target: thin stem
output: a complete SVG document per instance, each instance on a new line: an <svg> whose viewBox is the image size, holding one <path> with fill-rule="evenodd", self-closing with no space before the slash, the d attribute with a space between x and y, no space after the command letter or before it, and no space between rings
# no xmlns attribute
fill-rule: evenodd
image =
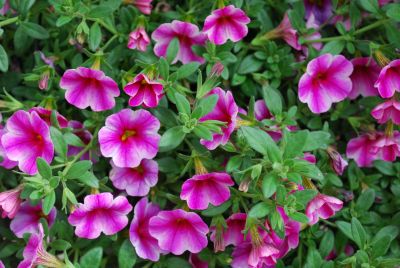
<svg viewBox="0 0 400 268"><path fill-rule="evenodd" d="M11 18L1 21L0 22L0 27L6 26L6 25L14 23L18 21L19 19L19 17L17 16L12 18Z"/></svg>
<svg viewBox="0 0 400 268"><path fill-rule="evenodd" d="M113 35L101 49L103 51L105 51L108 46L119 36L117 35Z"/></svg>

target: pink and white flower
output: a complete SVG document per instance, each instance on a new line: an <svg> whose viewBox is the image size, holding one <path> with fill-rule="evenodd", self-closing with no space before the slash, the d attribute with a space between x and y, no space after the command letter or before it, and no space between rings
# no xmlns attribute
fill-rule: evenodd
<svg viewBox="0 0 400 268"><path fill-rule="evenodd" d="M18 162L16 161L11 160L8 158L3 146L1 142L2 137L6 132L6 130L0 126L0 156L2 160L0 162L0 166L1 166L7 169L11 169L18 165Z"/></svg>
<svg viewBox="0 0 400 268"><path fill-rule="evenodd" d="M309 219L309 224L312 225L316 224L320 218L323 219L327 219L333 216L336 212L341 210L343 206L343 202L335 197L325 195L318 193L308 204L306 208L306 214Z"/></svg>
<svg viewBox="0 0 400 268"><path fill-rule="evenodd" d="M246 36L248 32L247 24L250 23L250 19L242 9L236 8L232 5L229 5L213 11L211 15L206 18L204 23L203 32L207 34L209 40L213 43L217 45L221 45L227 42L228 38L234 42L238 42Z"/></svg>
<svg viewBox="0 0 400 268"><path fill-rule="evenodd" d="M144 259L148 259L152 261L158 261L159 257L162 252L158 245L158 241L149 233L149 222L152 217L157 215L160 210L158 206L147 201L146 196L137 202L134 209L134 217L131 224L129 232L130 236L130 240L135 249L136 252L139 257Z"/></svg>
<svg viewBox="0 0 400 268"><path fill-rule="evenodd" d="M40 229L40 219L43 218L47 221L49 227L53 226L56 216L57 212L55 208L51 209L49 214L47 215L44 214L42 208L42 204L40 203L36 205L31 205L28 201L24 201L21 205L18 211L15 216L11 221L10 228L17 237L22 238L25 233L38 233Z"/></svg>
<svg viewBox="0 0 400 268"><path fill-rule="evenodd" d="M0 207L1 217L4 218L8 217L9 219L13 219L18 211L22 202L20 195L23 189L22 186L17 186L19 187L3 192L0 193Z"/></svg>
<svg viewBox="0 0 400 268"><path fill-rule="evenodd" d="M390 120L396 125L400 125L400 102L397 101L392 99L382 103L377 106L371 111L371 115L377 120L379 124L383 124Z"/></svg>
<svg viewBox="0 0 400 268"><path fill-rule="evenodd" d="M248 234L245 239L243 232L245 229L245 227L247 216L245 213L235 213L230 216L226 221L226 226L227 228L220 231L214 226L210 227L211 233L210 240L214 242L215 251L224 251L225 247L231 245L237 246L245 241L251 239Z"/></svg>
<svg viewBox="0 0 400 268"><path fill-rule="evenodd" d="M103 126L98 133L101 153L106 157L112 157L113 163L119 167L137 167L143 159L151 159L155 157L158 151L158 148L160 137L157 133L160 127L160 121L149 112L141 109L139 110L133 111L129 109L123 109L123 110L107 117L104 128Z"/></svg>
<svg viewBox="0 0 400 268"><path fill-rule="evenodd" d="M375 150L372 151L377 153L379 158L385 161L392 162L396 160L397 156L400 156L400 132L396 131L395 131L390 135L382 134L376 141L374 144Z"/></svg>
<svg viewBox="0 0 400 268"><path fill-rule="evenodd" d="M341 156L339 152L338 152L334 149L330 147L327 150L329 156L331 160L331 165L333 169L338 175L342 175L345 169L348 165L348 162Z"/></svg>
<svg viewBox="0 0 400 268"><path fill-rule="evenodd" d="M157 106L160 100L163 95L163 85L160 83L150 79L144 74L138 74L133 81L129 82L124 88L125 93L131 97L129 100L129 105L134 107L142 105L146 108L153 108Z"/></svg>
<svg viewBox="0 0 400 268"><path fill-rule="evenodd" d="M314 113L322 113L328 111L331 107L332 103L340 102L346 98L352 89L352 82L350 78L353 68L351 62L341 55L324 54L310 61L307 66L307 71L301 78L299 82L299 98L302 103L307 103L310 109Z"/></svg>
<svg viewBox="0 0 400 268"><path fill-rule="evenodd" d="M110 179L115 187L120 190L125 190L129 196L146 196L149 192L151 187L156 186L158 179L158 166L157 162L153 160L143 159L138 167L132 168L122 168L115 166L111 160L112 169L110 172Z"/></svg>
<svg viewBox="0 0 400 268"><path fill-rule="evenodd" d="M209 120L217 120L226 123L226 125L221 127L222 133L214 133L211 141L202 139L201 138L200 143L210 150L214 150L220 145L225 145L229 140L230 136L233 132L235 128L238 111L238 107L230 91L225 92L225 91L218 87L210 91L208 95L214 94L218 95L218 100L216 105L213 111L198 120L202 122Z"/></svg>
<svg viewBox="0 0 400 268"><path fill-rule="evenodd" d="M136 49L140 51L146 51L147 47L150 43L150 39L147 33L146 32L144 27L140 26L133 31L129 34L129 38L127 46L130 49Z"/></svg>
<svg viewBox="0 0 400 268"><path fill-rule="evenodd" d="M76 69L70 69L65 71L60 81L60 87L66 90L65 97L68 102L80 109L84 109L89 107L94 111L102 111L112 109L115 105L115 97L119 96L120 92L117 83L111 78L107 76L100 70L83 67L79 67Z"/></svg>
<svg viewBox="0 0 400 268"><path fill-rule="evenodd" d="M359 167L369 167L374 160L378 159L378 154L375 148L375 144L377 140L380 136L378 133L374 133L370 134L365 134L358 137L350 140L347 145L346 154L349 159L354 159Z"/></svg>
<svg viewBox="0 0 400 268"><path fill-rule="evenodd" d="M381 97L385 98L389 98L393 96L395 92L395 91L400 92L400 59L396 59L398 60L394 60L384 67L381 71L379 75L378 79L375 84L375 86L378 90Z"/></svg>
<svg viewBox="0 0 400 268"><path fill-rule="evenodd" d="M381 69L377 63L371 58L367 57L360 57L362 58L357 58L350 60L354 68L353 72L350 77L352 81L352 89L348 97L351 99L355 99L360 95L364 97L373 96L378 96L379 94L378 90L374 87L374 83L377 81Z"/></svg>
<svg viewBox="0 0 400 268"><path fill-rule="evenodd" d="M298 37L297 32L292 26L288 16L286 12L284 16L284 17L280 24L273 30L267 33L266 38L269 39L282 38L286 43L292 47L297 50L301 50L301 46L298 41Z"/></svg>
<svg viewBox="0 0 400 268"><path fill-rule="evenodd" d="M78 237L92 239L99 237L102 232L106 235L112 235L117 233L127 226L128 222L127 214L132 210L132 206L128 202L127 198L123 196L119 196L114 199L112 193L100 193L85 196L83 204L78 204L75 209L68 218L68 222L72 225L76 227L75 233Z"/></svg>
<svg viewBox="0 0 400 268"><path fill-rule="evenodd" d="M192 253L198 253L207 246L208 241L206 236L209 231L208 227L201 218L195 213L177 209L178 210L166 211L161 211L155 216L150 219L149 230L151 235L158 240L158 244L161 249L172 253L175 255L180 255L187 250Z"/></svg>
<svg viewBox="0 0 400 268"><path fill-rule="evenodd" d="M52 125L51 120L52 109L48 109L41 107L34 107L30 109L29 112L36 112L40 117L42 119L50 126ZM68 125L68 120L58 112L56 110L55 115L56 113L56 118L60 127L62 128L66 128Z"/></svg>
<svg viewBox="0 0 400 268"><path fill-rule="evenodd" d="M132 4L141 12L146 15L150 15L151 13L152 7L151 2L154 0L124 0L124 2L131 4Z"/></svg>
<svg viewBox="0 0 400 268"><path fill-rule="evenodd" d="M185 181L182 186L182 190L180 196L181 200L186 200L189 208L196 210L203 210L207 208L209 204L216 206L220 205L229 199L230 193L229 186L233 186L234 184L229 174L222 172L214 172L210 173L202 174L195 175L191 178Z"/></svg>
<svg viewBox="0 0 400 268"><path fill-rule="evenodd" d="M156 44L154 48L154 52L156 56L161 57L165 57L167 52L168 47L171 42L174 38L177 38L179 42L179 49L178 53L176 57L173 61L173 63L180 61L184 64L195 61L201 63L205 62L203 58L195 54L192 49L192 46L197 45L203 46L207 38L205 34L199 31L198 27L191 23L175 20L170 23L165 23L160 25L152 34L152 39L156 41Z"/></svg>
<svg viewBox="0 0 400 268"><path fill-rule="evenodd" d="M33 175L37 173L37 169L36 162L37 158L42 157L48 164L52 161L54 154L54 147L50 135L50 131L49 127L44 120L43 121L36 112L31 112L31 113L20 110L12 115L8 120L6 126L6 133L1 138L1 142L8 159L14 161L18 162L18 167L24 172L30 175Z"/></svg>
<svg viewBox="0 0 400 268"><path fill-rule="evenodd" d="M321 38L321 34L318 31L319 26L316 21L314 14L311 14L307 20L306 25L307 29L314 29L315 31L311 33L304 36L304 39L307 40L317 40ZM318 42L314 42L310 44L313 45L311 46L317 50L320 50L323 46L323 44ZM302 51L305 56L308 57L308 47L305 45L302 46Z"/></svg>

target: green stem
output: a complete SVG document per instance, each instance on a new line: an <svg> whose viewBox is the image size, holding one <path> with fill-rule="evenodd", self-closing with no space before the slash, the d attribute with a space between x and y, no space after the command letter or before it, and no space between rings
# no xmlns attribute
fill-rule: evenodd
<svg viewBox="0 0 400 268"><path fill-rule="evenodd" d="M11 18L1 21L0 22L0 27L6 26L6 25L14 23L18 21L19 19L19 17L17 16L12 18Z"/></svg>
<svg viewBox="0 0 400 268"><path fill-rule="evenodd" d="M105 51L108 46L119 36L117 35L113 35L101 49L103 51Z"/></svg>

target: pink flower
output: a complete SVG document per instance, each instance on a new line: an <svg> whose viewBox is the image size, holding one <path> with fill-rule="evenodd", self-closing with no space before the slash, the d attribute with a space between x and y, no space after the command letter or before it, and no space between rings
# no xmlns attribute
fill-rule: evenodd
<svg viewBox="0 0 400 268"><path fill-rule="evenodd" d="M199 258L198 254L193 254L191 253L189 257L189 262L192 266L192 268L208 268L208 262L203 260Z"/></svg>
<svg viewBox="0 0 400 268"><path fill-rule="evenodd" d="M354 253L354 249L351 245L347 244L346 243L344 250L345 255L348 256L352 256ZM337 255L336 249L334 248L329 254L329 255L325 257L325 260L332 260L336 259Z"/></svg>
<svg viewBox="0 0 400 268"><path fill-rule="evenodd" d="M110 172L110 179L115 187L120 190L125 190L129 196L145 196L148 194L151 187L155 186L158 180L158 165L156 161L152 160L143 159L138 167L132 168L122 168L115 166L111 160L112 169Z"/></svg>
<svg viewBox="0 0 400 268"><path fill-rule="evenodd" d="M175 38L177 38L179 42L179 49L178 53L176 57L173 61L173 63L180 61L184 64L195 61L202 63L204 62L204 59L193 52L192 47L194 45L199 45L203 46L207 38L205 34L199 31L198 27L191 23L175 20L170 23L165 23L160 25L152 34L152 39L156 41L156 44L154 48L154 53L159 57L166 57L167 49L171 41Z"/></svg>
<svg viewBox="0 0 400 268"><path fill-rule="evenodd" d="M149 112L141 109L139 110L133 111L129 109L124 109L119 112L107 117L104 128L103 126L99 132L99 141L102 154L106 157L111 157L115 165L119 167L137 167L143 159L151 159L156 156L160 139L160 135L157 134L160 124L159 120Z"/></svg>
<svg viewBox="0 0 400 268"><path fill-rule="evenodd" d="M119 96L120 94L117 83L111 78L105 75L101 70L97 70L84 67L79 67L76 69L70 69L65 71L60 81L60 87L66 90L65 97L68 102L80 109L84 109L90 106L93 111L102 111L112 109L115 105L115 97Z"/></svg>
<svg viewBox="0 0 400 268"><path fill-rule="evenodd" d="M130 49L136 49L140 51L146 51L147 47L150 43L150 39L145 30L144 27L140 26L133 31L129 34L129 38L127 47Z"/></svg>
<svg viewBox="0 0 400 268"><path fill-rule="evenodd" d="M1 166L7 169L11 169L18 165L18 162L10 160L7 155L1 142L2 137L6 132L6 130L0 126L0 156L2 160L0 162L0 166Z"/></svg>
<svg viewBox="0 0 400 268"><path fill-rule="evenodd" d="M19 187L3 192L0 193L0 212L2 212L1 217L4 218L8 217L9 219L13 219L18 211L20 207L22 201L20 197L23 188L21 186L17 186Z"/></svg>
<svg viewBox="0 0 400 268"><path fill-rule="evenodd" d="M0 8L0 15L4 16L10 9L10 5L9 0L5 0L3 4L2 8Z"/></svg>
<svg viewBox="0 0 400 268"><path fill-rule="evenodd" d="M257 121L261 121L265 119L272 119L274 118L270 112L264 100L262 99L256 101L254 107L254 114ZM267 131L267 133L275 140L273 141L278 141L282 138L282 134L281 130L277 129L279 130L275 130ZM286 128L290 131L290 127Z"/></svg>
<svg viewBox="0 0 400 268"><path fill-rule="evenodd" d="M215 10L205 20L203 30L204 33L207 34L209 40L213 43L217 45L221 45L227 42L228 38L234 42L237 42L244 38L248 33L248 29L246 25L250 22L250 19L242 9L236 8L232 5L231 5Z"/></svg>
<svg viewBox="0 0 400 268"><path fill-rule="evenodd" d="M92 135L84 126L81 122L73 120L72 120L68 122L68 126L72 128L72 133L76 135L82 142L85 145L89 144L89 143L92 139ZM92 160L90 161L95 162L97 161L97 157L98 151L96 150L90 150L82 155L81 160ZM69 156L73 156L78 154L85 148L76 146L70 145L68 147L68 151L67 155Z"/></svg>
<svg viewBox="0 0 400 268"><path fill-rule="evenodd" d="M316 164L317 162L315 155L312 154L308 152L305 152L304 155L303 159L313 164Z"/></svg>
<svg viewBox="0 0 400 268"><path fill-rule="evenodd" d="M352 81L352 89L349 95L349 99L355 99L360 95L364 97L371 96L378 96L379 94L378 90L374 86L375 81L377 81L381 68L378 65L372 58L366 57L362 57L360 58L356 58L351 60L352 65L353 63L354 68L353 72L350 77Z"/></svg>
<svg viewBox="0 0 400 268"><path fill-rule="evenodd" d="M384 134L379 137L374 144L374 145L376 149L372 152L377 152L382 160L391 162L395 161L396 157L400 155L400 132L396 131L395 130L391 136Z"/></svg>
<svg viewBox="0 0 400 268"><path fill-rule="evenodd" d="M338 175L342 175L346 167L347 167L348 163L337 151L332 148L329 147L327 150L329 156L331 160L331 165L333 169Z"/></svg>
<svg viewBox="0 0 400 268"><path fill-rule="evenodd" d="M214 150L220 145L225 145L229 140L230 136L233 132L235 128L236 124L236 120L238 112L238 107L230 91L226 92L218 87L210 91L208 95L214 94L218 94L218 100L216 105L213 111L198 120L202 122L209 120L216 120L227 123L225 126L221 127L222 133L214 133L212 141L201 139L200 143L210 150Z"/></svg>
<svg viewBox="0 0 400 268"><path fill-rule="evenodd" d="M125 0L125 2L131 3L141 12L146 15L150 15L151 13L152 7L151 2L154 0Z"/></svg>
<svg viewBox="0 0 400 268"><path fill-rule="evenodd" d="M5 267L2 261L0 259L0 268L5 268Z"/></svg>
<svg viewBox="0 0 400 268"><path fill-rule="evenodd" d="M332 4L331 0L321 0L317 1L313 0L304 0L304 3L306 11L306 18L308 18L313 13L315 17L318 23L318 24L322 24L328 20L332 14Z"/></svg>
<svg viewBox="0 0 400 268"><path fill-rule="evenodd" d="M131 224L129 232L130 236L130 240L132 244L135 248L135 250L139 257L153 261L158 261L161 252L162 252L158 245L158 241L149 233L149 222L152 217L157 215L160 210L160 208L156 205L148 202L145 197L136 203L134 210L134 217Z"/></svg>
<svg viewBox="0 0 400 268"><path fill-rule="evenodd" d="M317 40L321 38L321 34L317 31L319 27L319 26L316 22L314 14L311 14L307 20L306 25L307 29L314 29L315 31L305 36L304 37L305 40ZM317 50L319 50L322 48L323 44L321 43L314 42L310 44ZM305 45L303 45L302 48L303 53L307 58L308 54L308 47Z"/></svg>
<svg viewBox="0 0 400 268"><path fill-rule="evenodd" d="M192 253L197 253L207 246L207 234L209 230L207 225L203 221L200 216L195 213L177 209L178 210L166 211L162 211L150 219L149 228L150 235L158 240L159 247L163 250L171 252L175 255L180 255L187 250Z"/></svg>
<svg viewBox="0 0 400 268"><path fill-rule="evenodd" d="M244 234L242 232L245 228L246 221L247 215L244 213L235 213L230 216L226 221L226 229L224 229L219 234L219 230L214 226L210 228L211 232L210 240L214 242L214 248L218 251L224 251L225 247L231 245L238 246L246 240L249 240L249 235L246 236L246 239L244 238Z"/></svg>
<svg viewBox="0 0 400 268"><path fill-rule="evenodd" d="M11 222L10 228L17 237L22 238L25 233L39 233L40 219L42 218L46 219L49 227L51 227L55 220L57 212L55 208L52 208L48 216L43 214L41 202L37 205L32 205L28 202L30 201L26 201L21 204L20 208Z"/></svg>
<svg viewBox="0 0 400 268"><path fill-rule="evenodd" d="M371 111L371 115L377 120L379 124L383 124L390 120L396 125L400 125L400 102L398 102L394 100L389 100L387 101L382 103L377 106Z"/></svg>
<svg viewBox="0 0 400 268"><path fill-rule="evenodd" d="M185 181L182 186L182 190L180 196L181 200L186 200L189 208L196 210L203 210L207 208L209 204L216 206L220 205L230 198L230 193L229 186L233 186L234 184L229 174L220 172L213 172L211 173L194 175L193 177Z"/></svg>
<svg viewBox="0 0 400 268"><path fill-rule="evenodd" d="M48 109L41 107L34 107L29 110L30 113L34 111L35 112L39 115L41 119L42 119L50 126L52 125L51 120L52 109ZM68 127L68 121L66 118L56 111L56 118L60 127L63 128L64 128Z"/></svg>
<svg viewBox="0 0 400 268"><path fill-rule="evenodd" d="M84 199L84 204L78 204L75 210L70 215L68 218L68 222L72 225L76 227L75 233L78 237L92 239L99 237L102 232L107 235L112 235L117 233L123 229L128 223L128 218L126 215L132 210L132 206L128 202L127 198L123 196L119 196L114 199L111 193L100 193L98 194L87 195Z"/></svg>
<svg viewBox="0 0 400 268"><path fill-rule="evenodd" d="M274 267L277 261L277 258L279 254L279 250L271 243L267 243L263 241L261 245L257 246L250 242L244 242L234 248L232 255L233 260L231 264L232 268L239 268L248 267L255 268L270 267Z"/></svg>
<svg viewBox="0 0 400 268"><path fill-rule="evenodd" d="M35 267L39 265L46 267L50 267L59 268L65 267L65 264L63 263L54 256L46 251L43 245L43 237L44 239L43 231L38 232L40 233L35 233L31 235L27 244L23 252L23 257L24 257L23 261L19 263L18 268L31 268Z"/></svg>
<svg viewBox="0 0 400 268"><path fill-rule="evenodd" d="M333 103L342 101L347 97L351 90L352 84L350 77L353 70L351 62L341 55L324 54L310 61L307 67L307 71L301 78L299 82L299 98L302 103L307 103L310 109L314 113L322 113L328 111Z"/></svg>
<svg viewBox="0 0 400 268"><path fill-rule="evenodd" d="M396 60L394 60L387 65L382 69L376 82L374 86L378 89L380 95L384 98L389 98L393 96L395 92L396 91L400 92L400 59Z"/></svg>
<svg viewBox="0 0 400 268"><path fill-rule="evenodd" d="M129 100L129 105L134 107L137 106L142 105L146 108L153 108L157 106L160 100L163 95L163 85L160 83L150 79L144 74L138 74L134 79L134 80L130 82L124 87L124 91L131 97Z"/></svg>
<svg viewBox="0 0 400 268"><path fill-rule="evenodd" d="M297 50L301 50L301 46L298 41L297 31L293 28L287 14L286 12L283 19L281 22L278 26L278 27L273 30L266 35L272 35L272 38L281 38L288 44L292 47Z"/></svg>
<svg viewBox="0 0 400 268"><path fill-rule="evenodd" d="M373 161L377 159L378 155L374 149L376 141L379 137L377 133L371 134L365 134L360 136L356 138L351 139L347 145L346 154L349 159L354 159L359 167L367 167L371 165Z"/></svg>
<svg viewBox="0 0 400 268"><path fill-rule="evenodd" d="M7 132L2 136L1 141L2 145L7 156L10 160L18 162L18 167L24 172L30 175L37 174L36 159L41 156L48 164L52 161L54 154L54 147L50 137L50 133L49 126L39 116L35 111L30 113L20 110L12 115L8 120L6 126Z"/></svg>
<svg viewBox="0 0 400 268"><path fill-rule="evenodd" d="M327 219L333 216L338 211L342 209L343 205L342 201L334 197L325 195L318 193L308 204L306 208L306 214L309 219L309 224L312 225L316 224L320 218Z"/></svg>

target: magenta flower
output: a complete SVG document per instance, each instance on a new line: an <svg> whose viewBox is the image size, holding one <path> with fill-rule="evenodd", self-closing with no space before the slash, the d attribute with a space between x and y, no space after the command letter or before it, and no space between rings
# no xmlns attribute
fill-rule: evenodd
<svg viewBox="0 0 400 268"><path fill-rule="evenodd" d="M27 244L23 252L23 261L19 263L18 268L31 268L35 267L39 265L46 267L60 268L65 267L65 264L63 263L54 256L46 251L43 244L43 237L44 239L43 231L40 231L31 235Z"/></svg>
<svg viewBox="0 0 400 268"><path fill-rule="evenodd" d="M359 167L369 167L372 163L372 162L378 158L378 154L376 152L374 143L375 144L380 135L377 132L372 134L365 134L360 136L356 138L351 139L347 145L346 154L348 159L354 159Z"/></svg>
<svg viewBox="0 0 400 268"><path fill-rule="evenodd" d="M20 110L12 115L8 120L6 126L7 132L1 137L1 142L8 159L18 162L18 166L20 170L30 175L37 174L36 159L41 156L48 164L52 161L54 154L54 147L50 137L50 132L49 127L44 120L43 121L35 111L30 113Z"/></svg>
<svg viewBox="0 0 400 268"><path fill-rule="evenodd" d="M347 97L351 90L352 86L352 82L350 78L353 68L351 62L341 55L324 54L310 61L307 66L307 71L301 78L299 82L299 98L302 103L307 103L310 109L314 113L322 113L328 111L333 103L342 101Z"/></svg>
<svg viewBox="0 0 400 268"><path fill-rule="evenodd" d="M220 205L230 198L230 193L229 186L233 186L234 184L229 174L220 172L214 172L210 173L202 174L195 175L191 178L185 181L182 186L182 190L180 196L181 200L186 200L189 208L196 210L203 210L207 208L209 204L216 206Z"/></svg>
<svg viewBox="0 0 400 268"><path fill-rule="evenodd" d="M352 81L352 89L348 97L351 99L355 99L360 95L364 97L371 96L378 96L379 94L378 90L374 87L374 83L377 81L381 69L378 65L372 58L366 57L362 57L360 58L356 58L351 60L352 65L353 63L354 68L353 72L350 77Z"/></svg>
<svg viewBox="0 0 400 268"><path fill-rule="evenodd" d="M268 108L265 102L262 98L261 100L257 100L254 105L254 114L257 121L261 121L265 119L273 119L273 117ZM266 132L272 137L274 141L278 141L282 138L282 134L281 130L277 129L278 130L270 130ZM286 128L290 131L291 131L290 127Z"/></svg>
<svg viewBox="0 0 400 268"><path fill-rule="evenodd" d="M41 203L35 205L31 205L28 201L24 201L21 205L18 211L15 216L11 221L10 228L17 237L22 238L25 233L39 233L40 219L45 218L50 228L52 226L55 220L57 212L53 207L48 215L44 215Z"/></svg>
<svg viewBox="0 0 400 268"><path fill-rule="evenodd" d="M0 207L1 217L4 218L8 217L9 219L13 219L18 211L22 202L20 195L23 189L21 186L17 186L19 187L3 192L0 193Z"/></svg>
<svg viewBox="0 0 400 268"><path fill-rule="evenodd" d="M333 169L338 175L342 175L345 169L348 165L348 162L340 155L341 154L332 148L330 146L327 150L327 152L329 156L331 161L331 165Z"/></svg>
<svg viewBox="0 0 400 268"><path fill-rule="evenodd" d="M317 0L319 1L311 0L304 0L304 3L306 11L306 18L308 18L313 13L316 19L319 24L322 24L328 20L333 13L332 12L332 5L331 0Z"/></svg>
<svg viewBox="0 0 400 268"><path fill-rule="evenodd" d="M280 24L273 30L266 34L268 39L281 38L289 45L295 49L297 50L301 50L301 46L298 41L297 31L293 28L289 19L287 13L285 13L284 17Z"/></svg>
<svg viewBox="0 0 400 268"><path fill-rule="evenodd" d="M385 161L391 162L395 161L396 157L400 155L400 132L396 131L394 131L392 135L388 135L384 134L380 135L380 136L374 144L375 148L376 149L372 152L377 152L379 156L378 157Z"/></svg>
<svg viewBox="0 0 400 268"><path fill-rule="evenodd" d="M383 124L390 120L396 125L400 125L400 103L395 100L389 100L385 102L378 105L371 111L371 115L377 120L379 124Z"/></svg>
<svg viewBox="0 0 400 268"><path fill-rule="evenodd" d="M5 267L2 261L0 259L0 268L5 268Z"/></svg>
<svg viewBox="0 0 400 268"><path fill-rule="evenodd" d="M6 130L0 126L0 156L2 160L0 162L0 166L1 166L7 169L11 169L18 165L18 162L10 160L7 155L1 142L2 137L6 132Z"/></svg>
<svg viewBox="0 0 400 268"><path fill-rule="evenodd" d="M112 235L117 233L123 229L128 223L128 218L126 215L132 210L132 206L128 202L127 198L123 196L119 196L114 199L111 193L100 193L85 196L83 204L78 204L75 210L70 215L68 218L68 222L72 225L76 227L75 233L78 237L92 239L99 237L102 232L107 235Z"/></svg>
<svg viewBox="0 0 400 268"><path fill-rule="evenodd" d="M235 213L230 216L226 221L226 226L227 228L220 231L213 225L210 229L211 233L210 240L214 242L215 251L224 251L225 247L231 245L238 246L246 240L250 239L248 234L245 238L242 232L245 228L247 216L245 213Z"/></svg>
<svg viewBox="0 0 400 268"><path fill-rule="evenodd" d="M214 94L218 94L218 100L216 105L213 111L198 120L202 122L209 120L216 120L227 123L225 126L221 127L222 133L214 133L212 141L201 139L200 143L210 150L214 150L220 145L225 145L229 140L230 136L233 132L235 128L236 124L236 120L238 112L238 107L230 91L225 92L225 91L218 87L210 91L208 95Z"/></svg>
<svg viewBox="0 0 400 268"><path fill-rule="evenodd" d="M166 211L162 211L150 219L149 228L150 235L158 240L159 247L163 250L171 252L175 255L180 255L187 250L192 253L197 253L207 246L207 234L209 230L207 225L203 221L200 216L195 213L177 209L178 210Z"/></svg>
<svg viewBox="0 0 400 268"><path fill-rule="evenodd" d="M68 122L68 127L72 127L72 133L76 135L82 142L85 145L89 144L89 143L92 139L92 135L84 126L81 122L74 120L72 120ZM84 153L80 159L83 160L91 160L92 162L96 162L97 160L98 151L96 150L91 150ZM70 145L68 147L68 151L67 155L69 156L73 156L78 154L85 148L76 146Z"/></svg>
<svg viewBox="0 0 400 268"><path fill-rule="evenodd" d="M129 105L134 107L142 105L146 108L153 108L157 106L160 100L163 95L163 85L160 83L150 79L144 74L138 74L133 81L129 82L124 88L125 93L131 97L129 100Z"/></svg>
<svg viewBox="0 0 400 268"><path fill-rule="evenodd" d="M310 34L304 36L304 39L307 40L317 40L321 38L321 34L317 31L319 27L319 26L316 22L314 14L311 14L308 18L306 24L306 28L309 29L314 29L315 31ZM318 42L314 42L310 44L317 50L319 50L322 48L323 44ZM308 47L305 45L303 45L302 48L303 53L307 58L308 54Z"/></svg>
<svg viewBox="0 0 400 268"><path fill-rule="evenodd" d="M248 31L247 25L250 21L250 19L242 9L236 8L232 5L230 5L213 11L211 15L206 18L204 23L203 32L207 35L209 40L213 43L217 45L221 45L227 42L228 38L234 42L237 42L244 38L247 35Z"/></svg>
<svg viewBox="0 0 400 268"><path fill-rule="evenodd" d="M130 236L130 240L135 249L136 252L139 257L144 259L148 259L152 261L158 261L161 252L162 252L158 245L158 241L149 233L149 222L152 217L157 215L160 210L160 208L156 205L148 202L146 196L136 203L134 210L134 217L131 224L129 232Z"/></svg>
<svg viewBox="0 0 400 268"><path fill-rule="evenodd" d="M175 20L170 23L165 23L160 25L152 34L152 39L156 41L156 44L154 48L154 53L159 57L166 57L167 49L171 41L175 38L177 38L179 42L179 49L178 53L176 57L173 61L173 63L180 61L184 64L195 61L202 63L204 62L204 59L193 52L192 47L194 45L199 45L203 46L207 38L205 34L199 31L198 27L191 23Z"/></svg>
<svg viewBox="0 0 400 268"><path fill-rule="evenodd" d="M107 117L104 128L103 126L99 132L99 141L102 154L106 157L111 157L115 165L119 167L137 167L141 163L142 159L151 159L156 156L160 139L160 135L157 134L160 124L159 120L146 110L141 110L133 111L129 109L124 109L119 112Z"/></svg>
<svg viewBox="0 0 400 268"><path fill-rule="evenodd" d="M41 107L34 107L29 110L30 113L34 111L39 115L41 119L43 119L49 126L53 125L51 123L51 118L52 110ZM56 111L56 118L60 127L63 128L69 127L68 126L68 121L66 118Z"/></svg>
<svg viewBox="0 0 400 268"><path fill-rule="evenodd" d="M380 95L384 98L389 98L393 96L395 92L396 91L400 92L400 59L396 60L394 60L382 69L376 82L374 86L378 89Z"/></svg>
<svg viewBox="0 0 400 268"><path fill-rule="evenodd" d="M93 111L102 111L112 109L115 105L115 97L119 96L120 94L117 83L111 78L105 75L101 70L97 70L84 67L79 67L76 69L70 69L65 71L60 81L60 87L66 90L65 97L68 102L80 109L84 109L90 106Z"/></svg>
<svg viewBox="0 0 400 268"><path fill-rule="evenodd" d="M191 253L189 257L189 263L191 264L192 268L208 268L208 262L203 260L199 258L198 254L193 254Z"/></svg>
<svg viewBox="0 0 400 268"><path fill-rule="evenodd" d="M150 39L147 33L146 32L144 27L140 26L133 31L129 34L129 38L127 47L130 49L136 49L140 51L146 51L147 47L150 43Z"/></svg>
<svg viewBox="0 0 400 268"><path fill-rule="evenodd" d="M154 0L124 0L125 3L129 3L134 5L139 11L146 15L150 15L151 13L152 7L151 2Z"/></svg>
<svg viewBox="0 0 400 268"><path fill-rule="evenodd" d="M5 0L3 4L2 8L0 8L0 15L4 16L10 9L10 4L9 0Z"/></svg>
<svg viewBox="0 0 400 268"><path fill-rule="evenodd" d="M111 160L112 169L109 176L115 188L126 191L128 195L133 196L146 196L149 192L150 188L156 185L158 180L158 165L156 161L152 160L143 159L138 167L132 168L122 168L115 166Z"/></svg>
<svg viewBox="0 0 400 268"><path fill-rule="evenodd" d="M316 224L320 218L325 219L332 217L338 211L342 209L343 205L342 201L334 197L325 195L318 193L308 204L306 208L306 215L309 219L309 224L312 225Z"/></svg>

